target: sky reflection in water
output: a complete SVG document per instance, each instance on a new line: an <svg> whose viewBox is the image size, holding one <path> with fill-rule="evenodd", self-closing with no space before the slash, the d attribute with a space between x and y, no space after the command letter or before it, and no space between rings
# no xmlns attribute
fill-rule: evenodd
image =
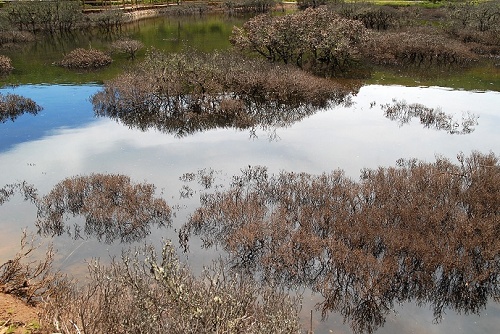
<svg viewBox="0 0 500 334"><path fill-rule="evenodd" d="M394 166L398 158L415 158L433 162L435 155L443 155L456 163L456 155L462 151L467 155L473 150L500 154L500 93L458 91L435 87L364 86L353 99L354 104L351 108L336 107L331 110L321 111L287 128L276 129L276 134L257 129L257 138L251 137L249 130L218 129L179 138L153 130L145 132L123 126L110 119L94 117L89 97L99 90L100 86L24 86L0 89L1 94L12 93L31 98L44 108L37 116L24 115L15 121L0 124L0 186L24 180L35 185L43 195L64 178L81 174L100 173L118 173L128 175L133 181L153 183L170 206L181 205L172 225L176 230L186 221L186 217L196 206L195 202L180 198L179 191L184 183L178 179L185 173L208 168L221 172L216 182L228 183L231 177L247 166L264 165L272 174L284 170L316 174L340 168L356 181L363 167ZM432 311L406 303L397 316L388 318L386 325L379 331L386 333L483 333L492 332L500 326L499 305L492 305L479 316L460 317L451 312L440 325L432 325ZM439 107L459 120L463 113L470 112L480 117L473 133L464 135L452 135L444 131L427 129L416 120L402 126L384 117L380 105L390 103L392 99L403 100L409 103L419 103L432 108ZM0 207L3 251L15 246L22 227L33 229L37 210L18 196ZM63 267L77 268L85 258L118 254L120 246L100 244L94 240L75 240L58 237L55 241ZM195 243L190 249L189 262L195 267L210 261L216 254L200 250ZM348 326L342 326L341 319L332 316L327 323L317 325L316 332L349 332ZM147 238L157 243L163 238L176 239L175 229L161 229ZM306 298L304 312L308 313L311 308Z"/></svg>

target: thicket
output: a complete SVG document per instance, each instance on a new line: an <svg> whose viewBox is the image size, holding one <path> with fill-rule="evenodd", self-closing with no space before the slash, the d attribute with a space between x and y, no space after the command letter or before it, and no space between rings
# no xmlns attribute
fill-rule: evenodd
<svg viewBox="0 0 500 334"><path fill-rule="evenodd" d="M108 65L112 63L112 58L108 55L102 51L95 49L88 49L78 48L71 51L63 57L63 59L57 64L60 66L73 69L95 69L103 67Z"/></svg>
<svg viewBox="0 0 500 334"><path fill-rule="evenodd" d="M473 152L470 156L458 155L458 165L440 157L433 163L400 159L397 166L363 171L358 182L346 177L342 170L316 175L283 171L276 175L269 175L265 167L249 167L236 177L229 189L215 191L201 196L202 203L180 232L180 238L186 245L192 235L200 235L205 247L221 247L231 255L231 265L266 282L282 283L289 286L304 285L323 296L321 306L324 317L331 311L340 312L356 333L371 333L384 324L385 318L398 302L412 302L431 305L437 322L449 308L461 313L478 313L491 300L500 301L500 264L499 260L500 238L500 164L496 155Z"/></svg>
<svg viewBox="0 0 500 334"><path fill-rule="evenodd" d="M12 122L21 115L25 113L29 113L35 115L43 109L37 103L31 99L19 95L13 94L5 94L7 95L0 94L0 122L3 123L10 119Z"/></svg>
<svg viewBox="0 0 500 334"><path fill-rule="evenodd" d="M0 55L0 75L2 74L6 74L12 71L15 68L13 68L11 59L9 57L2 55Z"/></svg>
<svg viewBox="0 0 500 334"><path fill-rule="evenodd" d="M127 39L121 39L114 41L111 45L111 50L115 52L122 53L126 54L130 59L135 59L137 52L143 48L144 48L144 44L141 42L137 40Z"/></svg>
<svg viewBox="0 0 500 334"><path fill-rule="evenodd" d="M76 239L93 236L99 240L108 243L118 240L122 242L131 242L141 240L150 233L151 226L165 227L171 225L171 209L163 199L154 197L155 185L145 183L133 184L128 176L117 174L92 174L85 176L78 176L65 179L54 186L50 193L40 198L36 198L38 233L52 236L66 233ZM65 223L69 217L82 216L86 219L84 226L77 225L69 226Z"/></svg>
<svg viewBox="0 0 500 334"><path fill-rule="evenodd" d="M251 19L244 24L242 28L235 27L231 37L231 43L238 49L260 55L272 62L282 62L286 64L294 64L301 68L306 69L314 73L320 73L328 75L339 74L349 69L360 57L360 47L366 40L366 31L362 24L358 21L343 18L324 7L310 9L292 14L281 16L260 15Z"/></svg>
<svg viewBox="0 0 500 334"><path fill-rule="evenodd" d="M166 241L159 257L151 246L147 246L142 249L124 252L121 261L114 261L109 265L103 265L94 260L89 265L89 280L87 284L77 286L69 284L53 291L45 306L44 319L53 325L54 330L63 333L180 333L252 333L256 334L273 333L300 333L300 325L298 321L298 299L291 298L281 290L257 286L251 279L240 276L219 262L204 270L199 277L194 276L179 260L172 245Z"/></svg>
<svg viewBox="0 0 500 334"><path fill-rule="evenodd" d="M234 127L240 129L252 128L256 126L269 127L286 126L328 105L347 102L351 90L330 80L319 78L293 67L281 65L277 66L262 60L254 60L233 54L209 54L189 52L178 54L166 54L155 52L148 55L145 61L137 65L136 68L106 83L103 89L91 98L96 115L115 118L127 125L142 129L155 128L161 131L183 136L198 131L218 127ZM352 91L356 91L357 87L352 87Z"/></svg>

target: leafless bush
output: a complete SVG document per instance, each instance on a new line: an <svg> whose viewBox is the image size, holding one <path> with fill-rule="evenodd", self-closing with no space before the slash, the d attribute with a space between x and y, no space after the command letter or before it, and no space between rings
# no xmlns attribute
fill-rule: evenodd
<svg viewBox="0 0 500 334"><path fill-rule="evenodd" d="M165 243L159 260L151 246L142 250L123 252L122 261L114 261L108 266L104 266L95 261L89 264L89 282L82 287L70 287L47 299L45 318L54 324L55 330L64 333L225 333L300 333L300 327L298 321L298 300L290 297L285 293L268 288L260 288L253 282L232 272L220 264L204 270L200 277L193 276L185 266L180 263L170 243Z"/></svg>
<svg viewBox="0 0 500 334"><path fill-rule="evenodd" d="M500 163L495 155L475 152L467 157L460 153L458 166L443 158L438 158L434 164L411 160L398 162L398 167L363 170L359 183L347 178L341 170L316 176L304 173L281 172L277 175L268 175L265 167L246 168L229 189L201 196L202 204L179 233L181 242L186 244L192 234L200 235L206 247L219 245L230 254L236 267L260 274L264 281L282 282L287 285L303 284L320 293L324 299L320 304L325 316L330 311L340 312L356 333L371 332L384 324L386 315L393 309L395 303L411 301L432 306L436 320L440 319L446 308L465 313L477 313L484 308L490 298L500 300L499 226L500 206Z"/></svg>
<svg viewBox="0 0 500 334"><path fill-rule="evenodd" d="M51 245L48 247L42 259L36 259L35 254L41 245L36 245L36 239L24 230L21 239L20 249L13 258L0 265L0 292L13 295L21 299L30 304L34 304L41 301L45 297L57 289L58 284L63 278L61 273L53 271L52 266L54 252Z"/></svg>
<svg viewBox="0 0 500 334"><path fill-rule="evenodd" d="M4 95L0 94L0 122L5 123L9 118L12 122L21 115L25 113L29 113L35 115L43 109L32 100L15 94L10 94Z"/></svg>
<svg viewBox="0 0 500 334"><path fill-rule="evenodd" d="M91 14L90 17L93 26L96 26L102 30L107 31L111 31L115 30L120 29L124 21L124 12L120 9L108 9L110 10L99 11L101 12Z"/></svg>
<svg viewBox="0 0 500 334"><path fill-rule="evenodd" d="M153 197L155 189L153 184L132 184L129 177L123 175L107 174L92 174L88 176L79 176L66 179L56 185L50 193L37 201L38 211L37 225L41 234L60 235L65 232L77 238L82 236L81 226L75 225L72 233L70 226L65 226L65 220L70 215L82 215L86 218L83 234L96 236L99 240L103 239L109 243L118 238L123 242L135 241L143 238L149 233L151 225L166 226L171 225L171 209L163 199Z"/></svg>
<svg viewBox="0 0 500 334"><path fill-rule="evenodd" d="M283 62L287 64L293 64L323 76L339 75L347 71L359 58L359 48L365 39L365 29L359 21L342 18L324 7L314 9L309 8L304 11L282 16L260 15L248 20L242 28L235 27L231 37L231 43L238 49L259 55L273 62Z"/></svg>
<svg viewBox="0 0 500 334"><path fill-rule="evenodd" d="M121 40L114 41L111 45L112 50L116 52L127 54L129 58L133 59L135 58L138 51L144 47L144 44L141 42L136 40L126 39L119 39Z"/></svg>
<svg viewBox="0 0 500 334"><path fill-rule="evenodd" d="M105 53L99 50L93 49L88 49L78 48L73 50L64 56L63 60L59 64L60 66L75 69L94 69L102 67L109 65L112 61L111 57Z"/></svg>
<svg viewBox="0 0 500 334"><path fill-rule="evenodd" d="M0 74L3 74L11 72L14 68L13 68L11 60L9 57L2 55L0 55Z"/></svg>
<svg viewBox="0 0 500 334"><path fill-rule="evenodd" d="M34 36L32 33L24 31L10 30L6 30L8 31L0 31L0 47L6 48L13 45L23 43L34 41Z"/></svg>
<svg viewBox="0 0 500 334"><path fill-rule="evenodd" d="M461 128L459 122L453 119L453 116L445 113L439 108L430 108L418 103L410 104L403 100L399 101L394 99L392 104L381 105L386 117L392 120L397 120L401 125L409 123L412 118L418 118L423 125L428 128L434 128L438 130L444 130L451 134L468 134L474 131L474 126L478 124L477 122L478 116L471 114L462 117Z"/></svg>
<svg viewBox="0 0 500 334"><path fill-rule="evenodd" d="M169 54L152 53L132 71L121 75L114 80L107 82L103 90L92 97L92 101L96 115L112 117L130 126L146 129L153 127L161 131L183 136L199 131L217 127L232 127L243 129L261 126L265 128L285 126L303 118L326 106L346 102L351 91L356 91L358 87L346 88L330 80L319 78L292 67L272 65L262 60L253 60L234 54L197 54L188 52L181 54Z"/></svg>
<svg viewBox="0 0 500 334"><path fill-rule="evenodd" d="M435 34L427 32L422 32L413 31L409 32L392 32L378 33L372 32L369 36L369 41L365 46L365 52L366 58L375 63L388 65L409 66L429 66L433 65L442 66L465 66L477 60L477 56L470 52L464 44L454 40L449 39L440 34Z"/></svg>

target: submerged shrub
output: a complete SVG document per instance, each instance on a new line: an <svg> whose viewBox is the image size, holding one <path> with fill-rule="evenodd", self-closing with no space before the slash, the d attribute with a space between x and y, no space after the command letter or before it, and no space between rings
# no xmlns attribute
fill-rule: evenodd
<svg viewBox="0 0 500 334"><path fill-rule="evenodd" d="M322 295L321 307L325 317L330 311L339 312L357 333L371 333L383 324L396 303L412 301L432 307L437 322L448 309L466 313L479 313L491 299L498 300L500 296L500 237L500 164L497 155L474 152L469 156L458 154L458 165L440 157L433 163L410 160L399 160L396 167L363 170L358 182L346 177L342 170L316 175L304 173L283 172L270 176L265 167L246 168L234 180L229 189L201 195L202 206L196 210L180 233L181 242L186 244L191 235L199 235L206 247L221 247L229 253L234 267L257 274L264 281L281 282L286 285L303 284Z"/></svg>
<svg viewBox="0 0 500 334"><path fill-rule="evenodd" d="M35 115L42 110L42 107L38 105L35 101L15 94L10 94L4 95L0 94L0 123L5 123L9 119L13 121L21 115L25 113L29 113Z"/></svg>
<svg viewBox="0 0 500 334"><path fill-rule="evenodd" d="M106 83L104 89L91 97L95 113L100 116L112 117L124 123L144 130L152 127L164 132L174 133L179 136L217 127L233 127L242 129L260 126L265 128L286 126L311 114L322 108L347 101L351 90L356 91L356 87L344 87L330 80L319 78L293 67L281 65L277 66L262 60L249 59L235 54L205 54L189 53L171 54L152 53L134 69Z"/></svg>
<svg viewBox="0 0 500 334"><path fill-rule="evenodd" d="M0 74L3 74L8 73L14 69L12 65L12 62L10 58L6 56L2 55L0 55Z"/></svg>
<svg viewBox="0 0 500 334"><path fill-rule="evenodd" d="M94 49L88 49L78 48L65 55L63 59L59 64L61 66L74 69L93 69L103 67L109 65L112 61L111 57L105 53L101 51Z"/></svg>
<svg viewBox="0 0 500 334"><path fill-rule="evenodd" d="M294 64L301 68L323 76L336 75L344 73L354 65L359 58L360 47L365 39L365 28L361 22L344 18L338 15L324 7L314 9L309 8L303 11L288 15L280 16L260 15L251 19L244 24L242 28L234 27L230 42L238 49L259 55L273 62L282 62L286 64Z"/></svg>
<svg viewBox="0 0 500 334"><path fill-rule="evenodd" d="M393 65L428 66L432 65L445 66L464 66L477 60L477 56L468 50L468 48L462 43L439 34L416 32L388 32L380 33L372 32L369 36L369 40L365 47L366 58L375 63L387 65Z"/></svg>
<svg viewBox="0 0 500 334"><path fill-rule="evenodd" d="M79 176L65 179L54 187L49 194L37 200L38 212L37 225L40 233L51 235L60 235L66 232L76 238L84 237L82 234L96 237L100 240L104 239L107 244L117 239L123 242L131 242L139 240L148 235L152 225L167 226L171 225L171 209L163 199L154 197L155 186L151 184L133 184L128 176L116 174L93 174L88 176ZM71 227L65 225L65 221L70 216L85 216L85 227L74 225L74 231L71 231Z"/></svg>
<svg viewBox="0 0 500 334"><path fill-rule="evenodd" d="M138 51L144 47L143 43L137 40L125 39L121 39L116 41L115 41L111 44L111 48L113 51L126 54L130 58L134 59Z"/></svg>

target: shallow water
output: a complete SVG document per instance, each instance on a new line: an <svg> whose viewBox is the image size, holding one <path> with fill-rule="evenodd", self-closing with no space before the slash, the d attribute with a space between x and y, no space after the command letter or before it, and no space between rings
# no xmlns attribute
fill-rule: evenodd
<svg viewBox="0 0 500 334"><path fill-rule="evenodd" d="M156 245L166 238L176 240L178 229L196 207L198 195L203 190L190 183L195 192L192 199L181 198L179 191L185 183L179 179L185 173L212 170L216 171L216 184L227 185L240 170L248 166L267 166L270 173L277 173L282 170L317 174L337 169L343 169L349 177L357 179L362 168L375 168L379 166L394 166L398 158L413 158L433 162L436 155L445 156L455 163L457 153L463 152L467 155L474 151L500 153L500 93L493 91L476 92L434 87L414 87L371 85L362 87L352 99L352 107L339 106L320 111L285 128L257 129L255 135L246 130L224 128L201 132L182 138L152 130L144 131L129 128L107 118L95 118L89 97L101 88L97 85L22 85L15 88L0 88L2 94L12 93L31 98L45 108L37 115L23 115L14 122L0 123L0 187L6 184L25 181L34 185L41 195L48 193L55 184L67 177L97 173L120 173L130 176L134 182L148 182L156 185L158 195L166 199L169 205L178 207L172 228L154 230L148 239ZM440 326L432 324L432 313L428 308L407 304L397 309L398 315L388 317L386 326L379 333L491 333L500 327L500 310L498 304L492 304L478 316L461 316L450 310ZM437 108L459 120L463 114L469 112L479 117L473 133L460 135L426 128L415 119L403 126L384 117L381 105L391 103L392 99L403 100L409 103L420 103L428 107ZM23 226L35 232L36 208L18 195L0 207L1 249L0 263L15 249ZM91 238L75 240L68 237L56 237L52 240L59 251L58 266L77 274L85 271L84 259L120 254L120 243L102 244ZM193 239L186 261L196 270L217 256L216 250L202 251L197 240ZM342 320L333 315L325 322L318 322L319 312L314 312L315 333L327 333L333 329L335 333L350 332L348 326L342 324ZM316 299L306 296L303 309L305 323ZM82 218L72 218L67 224L80 223Z"/></svg>

